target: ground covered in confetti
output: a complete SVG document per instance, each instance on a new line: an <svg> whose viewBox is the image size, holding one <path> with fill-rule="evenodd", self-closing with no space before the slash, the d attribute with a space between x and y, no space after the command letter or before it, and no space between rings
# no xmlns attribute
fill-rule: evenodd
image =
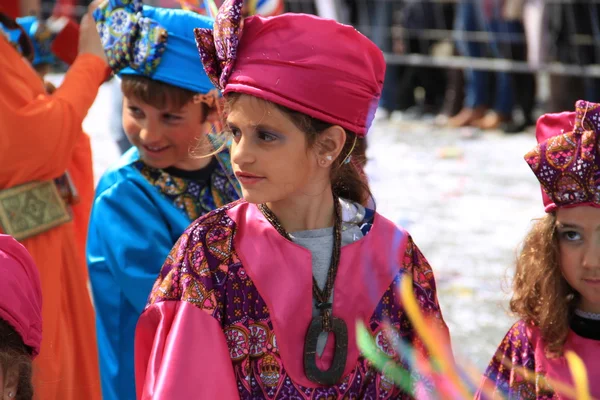
<svg viewBox="0 0 600 400"><path fill-rule="evenodd" d="M522 157L535 143L534 135L530 133L509 136L498 133L482 133L470 129L452 130L435 126L431 120L395 120L376 123L370 134L367 169L379 212L408 230L433 267L437 278L439 300L451 333L455 355L470 361L478 370L483 370L513 320L508 314L509 283L517 247L533 219L543 215L539 186ZM118 159L118 151L110 131L113 116L116 82L112 81L103 86L84 123L84 129L92 136L96 181L108 165Z"/></svg>

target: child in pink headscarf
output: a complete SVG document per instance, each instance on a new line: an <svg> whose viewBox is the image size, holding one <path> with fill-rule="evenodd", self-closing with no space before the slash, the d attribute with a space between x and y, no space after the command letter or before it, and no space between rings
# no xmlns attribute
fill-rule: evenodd
<svg viewBox="0 0 600 400"><path fill-rule="evenodd" d="M33 396L32 375L32 359L39 354L42 337L42 318L41 313L42 299L39 275L33 260L25 248L11 236L0 234L0 368L0 399L31 400Z"/></svg>
<svg viewBox="0 0 600 400"><path fill-rule="evenodd" d="M525 240L517 261L516 272L513 282L514 293L510 302L511 311L520 318L507 333L485 373L482 390L477 399L486 399L485 393L493 392L493 396L512 399L579 399L573 389L574 380L565 355L570 351L580 357L586 367L592 397L600 398L600 175L599 171L600 105L579 100L575 111L544 115L538 120L536 132L538 145L524 157L543 187L542 193L546 214L535 223Z"/></svg>
<svg viewBox="0 0 600 400"><path fill-rule="evenodd" d="M368 207L370 191L362 172L364 144L382 89L385 67L382 51L352 27L306 14L285 14L267 19L256 15L245 19L241 28L242 0L226 1L220 10L213 29L195 29L204 69L228 102L227 126L231 139L232 168L241 184L244 199L207 214L190 225L169 254L136 328L136 385L138 398L155 400L180 399L406 399L412 396L412 388L398 388L390 376L375 370L358 349L356 323L363 320L383 354L398 361L400 340L410 342L420 351L423 346L410 323L399 298L398 283L405 274L413 280L412 290L423 312L447 339L448 332L440 311L432 269L407 232Z"/></svg>

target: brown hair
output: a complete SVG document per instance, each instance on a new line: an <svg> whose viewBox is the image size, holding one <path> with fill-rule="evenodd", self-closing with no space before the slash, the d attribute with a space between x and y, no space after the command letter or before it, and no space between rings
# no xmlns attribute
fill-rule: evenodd
<svg viewBox="0 0 600 400"><path fill-rule="evenodd" d="M332 190L335 195L358 203L364 206L373 198L364 169L366 162L366 139L353 132L346 130L346 141L339 156L334 162L331 171ZM260 101L271 104L284 113L298 128L306 133L309 147L313 146L322 132L335 125L317 119L272 102L257 98ZM227 104L230 108L239 98L242 94L236 93L226 95ZM345 162L349 158L350 162Z"/></svg>
<svg viewBox="0 0 600 400"><path fill-rule="evenodd" d="M579 295L570 286L562 275L560 264L560 256L555 214L551 213L536 221L525 239L516 264L516 273L513 280L513 295L510 302L510 309L527 323L532 323L540 329L542 337L546 345L547 356L554 357L562 354L563 348L569 329L569 321Z"/></svg>
<svg viewBox="0 0 600 400"><path fill-rule="evenodd" d="M21 33L18 40L18 46L19 47L15 46L18 51L20 51L21 55L31 62L34 57L34 48L32 43L29 37L24 30L16 21L16 20L1 12L0 13L0 23L4 25L8 29L14 30L18 29Z"/></svg>
<svg viewBox="0 0 600 400"><path fill-rule="evenodd" d="M6 380L8 370L12 368L17 368L18 372L18 385L15 400L29 400L33 399L32 368L31 349L23 343L21 336L17 333L15 329L4 320L0 318L0 366L2 370L4 380Z"/></svg>
<svg viewBox="0 0 600 400"><path fill-rule="evenodd" d="M122 75L121 89L124 96L136 99L158 109L180 109L193 100L193 98L197 93L192 91L148 78L143 76L135 75ZM206 103L202 103L203 118L206 118L210 109Z"/></svg>

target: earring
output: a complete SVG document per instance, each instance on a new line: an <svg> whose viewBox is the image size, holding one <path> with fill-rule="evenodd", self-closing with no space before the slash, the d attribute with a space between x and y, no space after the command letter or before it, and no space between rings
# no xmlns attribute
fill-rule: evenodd
<svg viewBox="0 0 600 400"><path fill-rule="evenodd" d="M330 155L326 156L326 158L328 161L332 161L333 159L334 158Z"/></svg>
<svg viewBox="0 0 600 400"><path fill-rule="evenodd" d="M14 393L13 392L9 392L8 395L9 398L13 398L14 397Z"/></svg>

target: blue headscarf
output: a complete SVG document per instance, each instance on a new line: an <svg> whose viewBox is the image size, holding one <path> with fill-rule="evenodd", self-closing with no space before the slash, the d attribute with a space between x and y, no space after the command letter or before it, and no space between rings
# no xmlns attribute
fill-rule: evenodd
<svg viewBox="0 0 600 400"><path fill-rule="evenodd" d="M37 18L33 16L16 18L17 24L23 29L11 29L0 22L0 29L5 35L11 44L23 55L24 51L21 47L20 40L24 32L29 40L33 48L34 57L31 63L35 66L46 63L50 64L55 63L57 59L52 52L51 47L53 39L56 35L52 33L43 26L40 26Z"/></svg>
<svg viewBox="0 0 600 400"><path fill-rule="evenodd" d="M24 29L30 39L34 49L34 58L31 63L35 66L42 64L53 64L58 61L56 57L51 51L52 42L56 35L52 33L47 29L40 29L40 23L36 16L20 17L16 19L17 23Z"/></svg>
<svg viewBox="0 0 600 400"><path fill-rule="evenodd" d="M110 65L114 72L121 76L126 75L139 75L199 93L206 94L215 88L205 73L197 52L193 29L199 27L213 29L213 19L189 11L154 7L143 5L140 0L106 0L93 14Z"/></svg>

